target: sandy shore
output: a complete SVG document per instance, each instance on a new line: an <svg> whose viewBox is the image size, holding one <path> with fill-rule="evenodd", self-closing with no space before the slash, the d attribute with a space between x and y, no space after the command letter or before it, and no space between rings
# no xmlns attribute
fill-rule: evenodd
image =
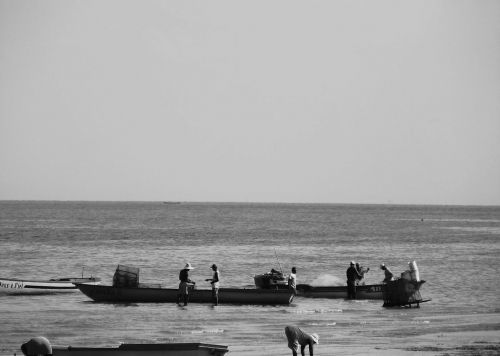
<svg viewBox="0 0 500 356"><path fill-rule="evenodd" d="M320 343L315 349L314 355L324 356L331 355L356 356L370 355L379 356L407 356L416 355L435 356L470 355L481 356L500 355L500 331L496 330L489 331L463 332L431 334L412 338L404 338L396 339L391 347L371 345L363 345L361 340L359 344L353 345L343 345L333 344L325 345ZM284 356L290 356L292 352L288 349L286 344L280 345L274 345L261 344L263 345L245 346L230 346L229 356L254 356L261 355ZM308 355L307 348L306 355Z"/></svg>

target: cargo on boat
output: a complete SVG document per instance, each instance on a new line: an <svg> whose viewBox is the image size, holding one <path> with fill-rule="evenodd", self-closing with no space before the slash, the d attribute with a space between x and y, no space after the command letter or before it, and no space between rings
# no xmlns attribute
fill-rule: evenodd
<svg viewBox="0 0 500 356"><path fill-rule="evenodd" d="M399 278L399 279L391 281L384 285L384 294L383 298L385 307L400 306L409 306L416 305L418 308L420 303L429 301L431 300L422 298L420 291L421 285L426 282L423 280L418 281L404 278Z"/></svg>

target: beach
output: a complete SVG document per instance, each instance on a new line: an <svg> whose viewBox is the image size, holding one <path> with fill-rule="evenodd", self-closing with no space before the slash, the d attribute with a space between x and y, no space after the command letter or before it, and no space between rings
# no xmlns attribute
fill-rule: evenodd
<svg viewBox="0 0 500 356"><path fill-rule="evenodd" d="M366 276L366 283L379 283L384 276L378 267L383 261L397 275L407 269L409 261L416 261L424 284L421 291L423 298L432 299L416 308L383 308L381 300L316 299L297 297L287 306L218 305L189 304L187 308L179 308L175 304L149 303L125 304L95 303L79 292L22 296L0 295L0 313L2 320L0 331L0 354L5 355L19 354L21 344L34 336L44 335L53 345L110 347L125 343L202 342L229 345L229 355L290 355L284 334L285 325L295 325L308 332L318 333L321 339L314 355L498 355L500 320L499 285L492 282L492 271L499 270L500 236L500 207L289 204L190 203L168 204L149 202L138 203L46 202L0 202L0 255L3 277L28 278L46 278L91 275L102 278L104 284L110 284L117 264L140 267L140 282L160 283L166 287L176 287L179 270L189 261L195 268L190 275L202 289L209 287L203 279L211 277L210 265L216 262L220 269L222 286L253 288L253 276L276 268L288 273L296 265L298 283L319 284L345 284L345 271L352 259L371 269Z"/></svg>

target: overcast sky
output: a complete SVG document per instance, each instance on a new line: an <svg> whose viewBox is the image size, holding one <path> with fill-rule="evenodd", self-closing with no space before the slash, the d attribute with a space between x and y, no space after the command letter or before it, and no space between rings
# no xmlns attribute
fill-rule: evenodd
<svg viewBox="0 0 500 356"><path fill-rule="evenodd" d="M81 0L42 1L0 0L0 199L279 202L443 204L500 204L500 0L403 1L305 1L283 0L221 1Z"/></svg>

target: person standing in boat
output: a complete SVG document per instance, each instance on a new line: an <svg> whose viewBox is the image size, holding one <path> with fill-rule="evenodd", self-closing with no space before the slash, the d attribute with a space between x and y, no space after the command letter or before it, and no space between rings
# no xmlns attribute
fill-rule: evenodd
<svg viewBox="0 0 500 356"><path fill-rule="evenodd" d="M356 299L356 281L363 278L359 273L355 266L355 262L351 260L350 265L350 267L346 270L347 282L347 295L348 299Z"/></svg>
<svg viewBox="0 0 500 356"><path fill-rule="evenodd" d="M387 283L393 280L393 274L387 266L386 267L384 263L383 262L380 266L380 267L384 272L385 277L383 281L383 283Z"/></svg>
<svg viewBox="0 0 500 356"><path fill-rule="evenodd" d="M357 279L356 284L359 285L364 285L364 282L362 281L364 278L365 272L366 274L369 270L369 268L362 267L359 263L356 263L355 265L356 269L361 277L362 278Z"/></svg>
<svg viewBox="0 0 500 356"><path fill-rule="evenodd" d="M296 267L292 267L291 272L288 279L288 287L294 291L294 294L296 294L297 279L296 274Z"/></svg>
<svg viewBox="0 0 500 356"><path fill-rule="evenodd" d="M303 356L305 356L305 347L309 345L309 355L313 356L313 352L314 344L319 344L319 336L316 334L308 334L304 332L299 328L295 326L285 326L285 333L288 342L288 346L292 351L293 356L297 356L297 354L300 344L301 354Z"/></svg>
<svg viewBox="0 0 500 356"><path fill-rule="evenodd" d="M218 305L218 297L219 285L220 277L217 265L215 264L214 264L210 267L213 271L213 277L209 279L206 279L206 281L210 281L212 288L212 297L214 304L214 305Z"/></svg>
<svg viewBox="0 0 500 356"><path fill-rule="evenodd" d="M179 276L180 283L179 284L179 289L177 299L177 305L178 303L180 306L181 299L184 303L185 307L188 303L189 291L189 287L195 285L195 282L189 279L189 271L195 268L193 267L192 267L190 263L187 263L184 268L180 271Z"/></svg>

